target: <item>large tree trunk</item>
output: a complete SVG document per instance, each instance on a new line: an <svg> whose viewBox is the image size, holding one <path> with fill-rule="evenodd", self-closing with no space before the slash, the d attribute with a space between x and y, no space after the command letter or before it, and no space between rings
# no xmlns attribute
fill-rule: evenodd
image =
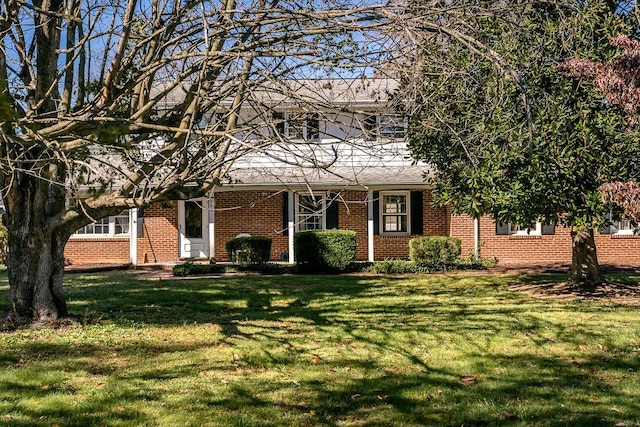
<svg viewBox="0 0 640 427"><path fill-rule="evenodd" d="M62 186L28 174L17 172L4 199L7 209L6 223L8 231L9 254L7 260L8 274L11 293L9 320L23 323L33 321L52 321L68 315L63 290L64 247L70 235L61 224L55 224L56 219L65 209L65 192Z"/></svg>
<svg viewBox="0 0 640 427"><path fill-rule="evenodd" d="M68 315L63 290L64 248L64 242L53 234L45 234L38 230L30 230L26 229L21 232L9 230L9 255L7 260L9 280L11 291L10 319L24 324L33 320L46 322L55 320Z"/></svg>
<svg viewBox="0 0 640 427"><path fill-rule="evenodd" d="M604 279L601 273L597 258L596 248L593 229L587 230L572 230L571 234L572 240L572 263L568 281L585 286L596 286L603 283Z"/></svg>

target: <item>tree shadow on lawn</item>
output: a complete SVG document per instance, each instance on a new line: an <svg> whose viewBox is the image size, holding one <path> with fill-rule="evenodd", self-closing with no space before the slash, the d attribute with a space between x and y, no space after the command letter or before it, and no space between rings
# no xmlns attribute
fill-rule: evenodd
<svg viewBox="0 0 640 427"><path fill-rule="evenodd" d="M20 367L22 355L33 355L35 362L46 362L47 369L62 374L57 386L43 389L42 384L6 379L0 380L0 391L28 421L44 417L48 426L52 420L67 425L155 424L157 420L137 406L121 402L161 402L167 411L212 411L229 415L223 425L280 425L291 416L305 425L334 425L345 423L369 425L598 425L638 425L640 414L633 392L615 386L625 376L633 376L640 368L640 361L625 349L592 331L542 319L539 314L564 311L562 306L542 302L521 304L525 297L498 290L489 298L469 287L433 288L423 285L389 289L390 284L403 279L349 276L245 278L147 282L124 275L96 275L71 280L67 291L71 310L84 313L87 324L108 321L125 327L147 325L168 326L207 324L218 325L224 338L179 344L163 342L132 342L113 346L85 343L75 346L43 341L22 342L0 356L0 367ZM224 361L202 360L121 371L112 357L150 359L207 350L235 339L262 341L262 355ZM70 407L32 409L20 405L21 396L45 397L53 393L75 393L64 388L63 372L84 371L107 389ZM195 378L202 373L213 381L230 371L237 380L225 387L225 393L205 388L185 391L176 401L167 404L159 391L144 389L147 381ZM456 345L439 341L442 336L454 336L466 345L476 368L463 371L453 365L432 363L414 351L425 342ZM347 353L309 363L309 348L301 348L282 331L304 334L325 328L344 335L333 344L344 347ZM580 361L543 355L543 349L558 339L577 347L596 342L623 356L611 358L602 352L582 353ZM516 355L495 354L493 342L497 334L525 335L532 346ZM317 371L317 378L288 379L279 377L263 384L253 374L279 369ZM370 353L366 359L349 352L351 343L365 346ZM387 359L395 354L403 363L396 366ZM402 342L396 339L397 332L407 333ZM589 307L577 307L574 311L588 313ZM270 396L284 392L284 397L276 401ZM288 346L290 351L278 351L278 346ZM368 375L350 375L357 371Z"/></svg>
<svg viewBox="0 0 640 427"><path fill-rule="evenodd" d="M144 410L147 406L158 405L168 412L184 413L185 425L191 424L187 414L227 414L216 420L223 425L251 425L280 426L287 420L308 420L294 425L328 425L353 424L359 425L448 426L512 425L585 426L637 425L640 415L635 392L618 388L615 381L602 381L601 372L612 371L632 376L640 368L637 358L606 360L597 355L579 361L558 359L527 352L514 356L492 355L491 362L497 369L477 375L472 382L466 381L462 372L435 367L414 357L410 366L396 366L380 360L359 360L353 357L323 361L307 368L318 372L337 369L336 374L315 378L277 378L262 382L249 379L265 370L246 360L222 365L212 362L135 370L114 368L106 357L95 363L106 350L102 345L80 345L74 348L52 343L29 343L18 350L27 354L47 354L45 358L54 363L48 368L60 373L60 380L45 388L38 381L0 380L0 395L25 422L13 421L10 425L48 425L59 423L69 426L157 424L158 420ZM102 392L80 397L73 405L51 407L23 405L20 398L43 399L54 394L71 395L77 392L65 385L64 372L88 371L103 388ZM146 387L147 381L171 381L206 373L205 380L218 381L219 374L227 372L233 363L234 376L223 392L215 388L192 386L166 401L164 387ZM208 344L174 345L165 344L146 345L143 355L138 344L120 346L118 356L152 357L165 353L195 351ZM404 357L413 357L403 349L390 342L387 350L402 352ZM279 365L297 365L296 356L279 361ZM367 376L350 374L359 370L367 371ZM280 394L285 397L276 400L271 396ZM486 358L486 354L478 354L478 358Z"/></svg>

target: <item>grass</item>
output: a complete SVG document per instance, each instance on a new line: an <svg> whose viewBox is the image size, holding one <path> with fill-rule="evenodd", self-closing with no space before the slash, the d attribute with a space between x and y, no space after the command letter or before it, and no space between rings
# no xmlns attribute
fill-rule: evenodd
<svg viewBox="0 0 640 427"><path fill-rule="evenodd" d="M0 334L0 425L23 426L319 426L496 426L640 426L640 407L636 401L640 391L640 313L636 307L535 299L505 290L507 285L524 281L549 281L550 277L451 275L405 276L244 276L191 280L144 281L129 273L66 276L69 310L82 316L82 323L61 329L23 330ZM0 278L0 301L9 301L5 272ZM638 283L638 278L626 277L627 283Z"/></svg>

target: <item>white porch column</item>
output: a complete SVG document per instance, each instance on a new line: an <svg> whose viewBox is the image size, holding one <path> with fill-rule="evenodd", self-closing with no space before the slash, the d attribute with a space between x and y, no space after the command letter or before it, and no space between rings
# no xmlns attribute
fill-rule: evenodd
<svg viewBox="0 0 640 427"><path fill-rule="evenodd" d="M367 199L367 225L368 247L368 259L371 263L375 260L374 251L374 220L373 197L373 192L369 191Z"/></svg>
<svg viewBox="0 0 640 427"><path fill-rule="evenodd" d="M137 265L137 257L138 247L137 243L138 237L138 208L133 208L129 210L130 220L129 229L130 247L130 263L133 265Z"/></svg>
<svg viewBox="0 0 640 427"><path fill-rule="evenodd" d="M294 244L295 222L294 223L295 215L295 196L294 192L290 191L287 193L288 199L288 213L287 211L288 219L287 223L288 231L288 236L289 264L295 264L294 249Z"/></svg>
<svg viewBox="0 0 640 427"><path fill-rule="evenodd" d="M210 198L208 200L208 232L209 254L209 259L215 258L215 212L214 207L215 209L215 203L214 199Z"/></svg>

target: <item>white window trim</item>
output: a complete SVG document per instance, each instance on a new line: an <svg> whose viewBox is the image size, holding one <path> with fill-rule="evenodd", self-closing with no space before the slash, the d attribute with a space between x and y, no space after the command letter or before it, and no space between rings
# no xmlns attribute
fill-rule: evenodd
<svg viewBox="0 0 640 427"><path fill-rule="evenodd" d="M407 127L407 118L403 116L398 114L388 113L382 113L377 116L377 131L378 139L389 140L401 140L406 137ZM394 131L394 136L387 135L383 135L381 131L382 125L382 117L392 117L397 119L397 122L400 122L402 126L402 130L403 136L396 136Z"/></svg>
<svg viewBox="0 0 640 427"><path fill-rule="evenodd" d="M381 191L379 194L379 231L380 235L389 236L403 236L411 234L411 197L410 191ZM401 195L405 196L406 200L406 206L407 230L406 232L396 231L384 231L384 215L385 217L384 208L384 204L383 202L385 194L386 196L393 195ZM387 214L390 215L398 215L396 214Z"/></svg>
<svg viewBox="0 0 640 427"><path fill-rule="evenodd" d="M618 225L621 225L623 221L621 220L619 221L613 221L611 225L611 227L616 230L614 232L612 229L611 235L633 235L635 230L634 228L619 228Z"/></svg>
<svg viewBox="0 0 640 427"><path fill-rule="evenodd" d="M535 228L521 228L519 227L517 231L512 231L512 223L509 224L509 236L542 236L542 224L540 221L536 221Z"/></svg>
<svg viewBox="0 0 640 427"><path fill-rule="evenodd" d="M70 237L75 238L113 238L130 237L130 232L133 222L131 216L131 210L127 210L129 221L129 229L127 232L119 233L115 234L116 224L116 217L121 215L109 216L108 219L108 223L109 233L80 233L76 232Z"/></svg>
<svg viewBox="0 0 640 427"><path fill-rule="evenodd" d="M406 116L399 114L381 111L365 111L362 121L362 132L365 137L374 141L400 141L405 140L408 126L408 121ZM381 131L382 125L382 117L393 117L397 119L396 122L402 122L403 136L397 136L383 135ZM369 129L369 125L373 125L373 129ZM372 118L376 120L374 125Z"/></svg>
<svg viewBox="0 0 640 427"><path fill-rule="evenodd" d="M321 198L322 202L322 206L320 210L319 215L321 215L321 219L320 230L326 230L326 220L327 200L328 194L324 191L315 191L311 193L316 197ZM310 196L310 193L295 193L295 210L294 214L295 224L295 231L301 231L300 226L302 222L300 210L300 196Z"/></svg>

